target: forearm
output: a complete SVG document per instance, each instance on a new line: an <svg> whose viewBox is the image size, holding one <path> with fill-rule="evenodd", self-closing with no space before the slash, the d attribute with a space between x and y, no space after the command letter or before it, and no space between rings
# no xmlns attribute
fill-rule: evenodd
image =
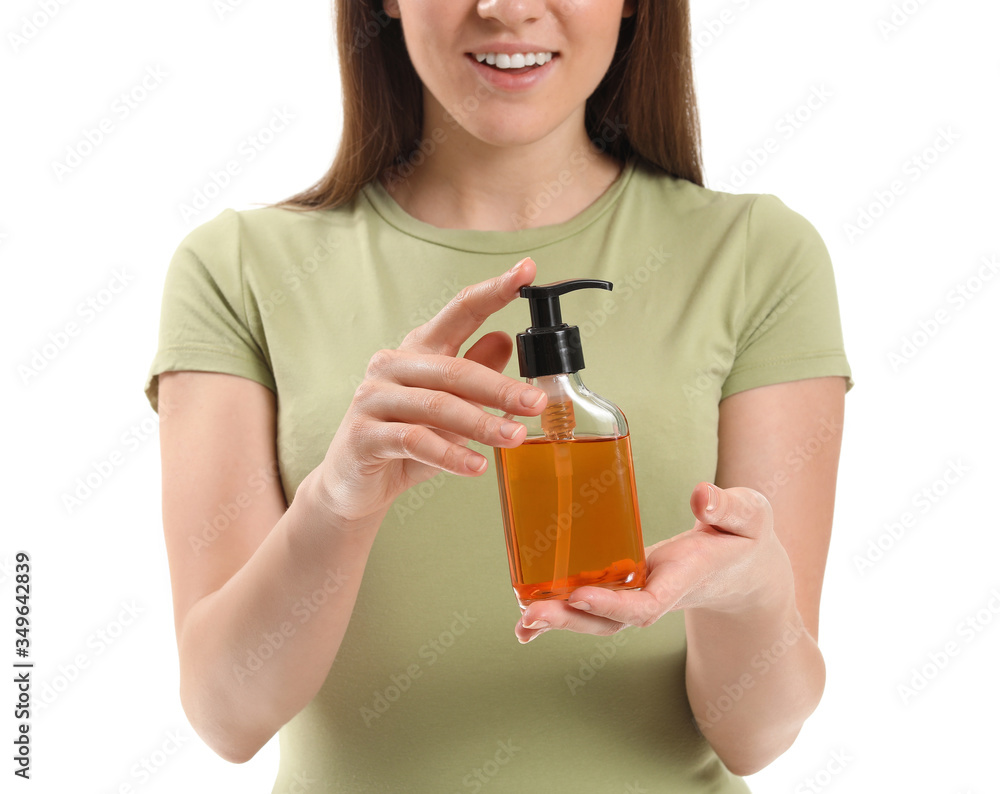
<svg viewBox="0 0 1000 794"><path fill-rule="evenodd" d="M790 747L806 719L819 703L825 684L825 663L815 639L807 632L797 608L790 576L744 610L727 612L691 608L684 612L687 637L686 681L689 701L700 729L728 768L736 774L745 775L759 771Z"/></svg>
<svg viewBox="0 0 1000 794"><path fill-rule="evenodd" d="M375 520L343 532L331 523L330 513L316 501L312 475L302 483L291 505L248 561L222 588L199 601L187 614L179 640L181 700L194 728L222 757L235 762L246 761L313 698L327 676L349 622L378 524Z"/></svg>

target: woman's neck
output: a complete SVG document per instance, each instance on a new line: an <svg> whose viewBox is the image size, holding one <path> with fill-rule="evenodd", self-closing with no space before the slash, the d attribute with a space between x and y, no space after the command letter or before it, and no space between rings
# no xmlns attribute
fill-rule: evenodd
<svg viewBox="0 0 1000 794"><path fill-rule="evenodd" d="M596 147L586 134L582 116L571 118L543 139L522 145L495 146L470 135L456 120L446 120L442 114L426 113L423 143L405 163L386 174L383 184L402 209L413 217L440 228L508 231L562 223L579 214L608 189L621 173L621 163Z"/></svg>

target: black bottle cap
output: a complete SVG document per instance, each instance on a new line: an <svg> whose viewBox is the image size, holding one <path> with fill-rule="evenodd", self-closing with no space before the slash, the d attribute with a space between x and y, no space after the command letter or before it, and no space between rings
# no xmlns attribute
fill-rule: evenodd
<svg viewBox="0 0 1000 794"><path fill-rule="evenodd" d="M533 378L549 375L575 372L584 368L584 360L578 327L568 325L562 321L559 296L571 291L586 288L614 289L611 282L593 279L571 279L544 285L521 287L520 296L529 299L532 325L525 333L516 335L520 372L522 377Z"/></svg>

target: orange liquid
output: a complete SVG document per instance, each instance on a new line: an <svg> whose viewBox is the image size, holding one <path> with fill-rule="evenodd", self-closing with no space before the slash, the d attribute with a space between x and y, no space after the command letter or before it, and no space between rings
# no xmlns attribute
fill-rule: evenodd
<svg viewBox="0 0 1000 794"><path fill-rule="evenodd" d="M573 590L584 585L596 585L614 589L636 589L645 585L646 567L628 435L619 438L579 439L552 442L545 439L531 439L514 449L495 449L511 579L520 606L524 608L534 600L566 599Z"/></svg>

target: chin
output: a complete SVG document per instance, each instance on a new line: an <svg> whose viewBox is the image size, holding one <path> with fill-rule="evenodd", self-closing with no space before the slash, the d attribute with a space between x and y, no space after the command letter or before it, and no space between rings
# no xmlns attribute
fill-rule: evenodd
<svg viewBox="0 0 1000 794"><path fill-rule="evenodd" d="M490 120L477 121L475 125L467 123L463 126L469 134L486 144L499 147L515 147L529 145L541 141L557 129L559 125L549 122L513 117L507 116Z"/></svg>

